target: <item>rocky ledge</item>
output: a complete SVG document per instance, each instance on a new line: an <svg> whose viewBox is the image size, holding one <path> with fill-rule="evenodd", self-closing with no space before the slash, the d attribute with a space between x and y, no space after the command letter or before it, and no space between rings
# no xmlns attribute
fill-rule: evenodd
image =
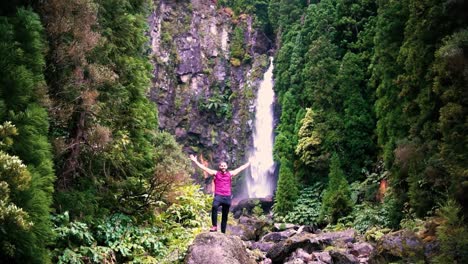
<svg viewBox="0 0 468 264"><path fill-rule="evenodd" d="M273 264L279 263L296 264L322 264L361 263L380 264L394 262L413 263L426 261L437 248L437 243L433 241L426 241L410 230L401 230L393 232L389 232L375 240L367 240L353 229L331 232L323 232L312 226L304 226L289 224L272 224L271 220L246 216L242 216L237 220L237 224L228 226L227 235L219 233L201 233L195 240L189 250L185 262L193 264L200 263L250 263Z"/></svg>

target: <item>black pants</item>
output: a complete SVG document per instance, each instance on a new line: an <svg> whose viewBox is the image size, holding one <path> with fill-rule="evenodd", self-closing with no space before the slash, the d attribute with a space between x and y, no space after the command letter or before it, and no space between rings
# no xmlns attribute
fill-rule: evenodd
<svg viewBox="0 0 468 264"><path fill-rule="evenodd" d="M212 212L212 226L217 226L217 213L219 206L223 206L222 207L221 231L223 233L225 233L226 229L229 210L231 203L231 196L224 196L216 194L213 201Z"/></svg>

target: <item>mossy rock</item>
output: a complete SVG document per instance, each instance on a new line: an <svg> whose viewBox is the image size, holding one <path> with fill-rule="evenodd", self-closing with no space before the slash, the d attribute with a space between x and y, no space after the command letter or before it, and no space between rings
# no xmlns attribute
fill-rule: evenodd
<svg viewBox="0 0 468 264"><path fill-rule="evenodd" d="M378 240L375 253L371 258L372 261L369 263L387 263L393 261L404 261L417 262L424 259L424 244L422 240L413 232L409 230L400 230L385 235Z"/></svg>

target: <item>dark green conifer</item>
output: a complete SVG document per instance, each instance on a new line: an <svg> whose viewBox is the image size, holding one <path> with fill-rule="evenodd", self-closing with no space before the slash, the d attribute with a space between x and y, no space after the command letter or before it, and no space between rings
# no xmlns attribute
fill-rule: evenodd
<svg viewBox="0 0 468 264"><path fill-rule="evenodd" d="M279 177L276 194L275 195L275 202L274 209L275 213L281 216L286 215L294 206L295 201L298 197L298 183L293 171L292 164L286 158L282 158L280 164Z"/></svg>
<svg viewBox="0 0 468 264"><path fill-rule="evenodd" d="M1 121L11 120L18 130L18 135L14 139L14 143L8 151L23 161L31 178L30 184L20 189L12 189L10 195L11 201L27 213L32 224L29 229L1 228L3 233L0 237L6 237L10 242L8 249L3 248L0 252L4 261L9 262L13 260L18 263L46 263L50 261L46 247L50 242L52 236L49 215L55 177L53 169L51 147L48 139L49 119L45 106L48 101L43 73L45 65L44 53L46 47L43 36L43 29L37 13L24 9L18 9L15 17L0 17L0 55L2 59L0 63L0 95L2 108Z"/></svg>
<svg viewBox="0 0 468 264"><path fill-rule="evenodd" d="M336 153L334 153L331 158L329 176L328 174L329 180L328 185L323 195L322 200L321 218L325 220L330 223L336 223L338 219L345 216L351 212L353 204L352 204L350 188L343 171L341 167L340 159Z"/></svg>

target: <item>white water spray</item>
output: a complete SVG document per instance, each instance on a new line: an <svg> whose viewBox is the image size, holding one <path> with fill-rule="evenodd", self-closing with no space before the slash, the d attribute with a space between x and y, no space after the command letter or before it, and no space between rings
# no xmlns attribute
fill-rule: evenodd
<svg viewBox="0 0 468 264"><path fill-rule="evenodd" d="M256 114L254 131L253 136L253 148L250 152L250 159L251 164L250 169L250 176L247 180L247 187L249 198L264 198L273 194L274 187L273 176L274 176L275 164L273 160L273 143L274 139L273 128L274 124L273 117L273 109L274 97L272 73L273 69L273 65L272 58L270 58L270 64L268 69L265 73L257 94L255 109Z"/></svg>

